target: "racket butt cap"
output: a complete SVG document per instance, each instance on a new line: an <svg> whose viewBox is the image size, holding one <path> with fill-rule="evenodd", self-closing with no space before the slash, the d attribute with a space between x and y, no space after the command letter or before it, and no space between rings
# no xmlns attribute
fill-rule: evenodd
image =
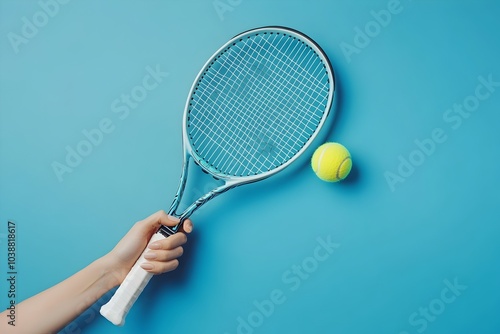
<svg viewBox="0 0 500 334"><path fill-rule="evenodd" d="M125 322L125 318L124 314L119 314L123 312L119 312L113 311L113 309L108 305L103 305L100 310L100 314L112 323L117 326L123 326Z"/></svg>

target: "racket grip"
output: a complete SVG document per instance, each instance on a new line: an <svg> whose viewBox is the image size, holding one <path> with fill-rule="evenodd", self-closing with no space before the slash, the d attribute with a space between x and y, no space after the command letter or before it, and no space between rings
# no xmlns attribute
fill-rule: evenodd
<svg viewBox="0 0 500 334"><path fill-rule="evenodd" d="M141 268L141 264L147 261L144 257L144 255L147 251L147 246L146 248L134 265L122 283L108 303L102 306L100 310L101 315L115 325L122 326L125 322L125 317L153 275ZM158 232L153 235L149 243L166 238Z"/></svg>

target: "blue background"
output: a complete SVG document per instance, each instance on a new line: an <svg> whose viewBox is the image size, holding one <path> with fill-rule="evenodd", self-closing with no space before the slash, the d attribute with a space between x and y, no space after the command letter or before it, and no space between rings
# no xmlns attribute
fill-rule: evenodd
<svg viewBox="0 0 500 334"><path fill-rule="evenodd" d="M500 3L493 1L400 1L400 10L385 27L372 31L369 43L347 57L341 49L342 42L355 46L356 27L363 30L374 20L373 13L387 8L389 1L307 1L221 0L229 7L219 16L212 1L73 1L63 5L33 37L15 51L7 35L12 32L20 35L24 16L31 20L42 9L36 1L2 1L0 7L0 239L2 272L5 272L5 232L8 218L18 224L18 290L21 301L61 281L110 250L135 222L169 205L177 186L181 162L181 117L191 82L208 57L229 38L243 30L266 25L287 25L310 35L322 46L332 61L338 81L336 119L327 140L341 142L350 149L355 167L351 177L341 184L322 183L305 164L291 175L234 190L207 205L193 216L196 227L177 271L154 278L129 315L125 328L116 328L97 314L98 305L87 311L63 333L237 333L238 317L249 321L257 309L253 302L270 298L272 290L280 290L287 299L252 329L253 333L500 333L499 204L498 185L500 94L498 86L457 129L443 118L449 109L475 93L480 76L500 82ZM84 137L81 130L91 130L108 117L116 128L60 183L51 166L54 161L64 163L67 145L74 148ZM142 83L147 68L158 66L169 75L123 120L111 110L113 101ZM340 246L293 289L283 278L293 266L310 261L320 238L329 238ZM429 139L436 128L442 129L447 140L436 144L434 152L419 162L415 140ZM411 154L421 165L391 188L386 179L386 172L398 173L400 158L409 159ZM448 305L439 301L447 280L462 285L460 294ZM418 312L431 306L438 314L428 321ZM207 179L194 186L200 192L213 183ZM1 293L2 306L6 303L5 292Z"/></svg>

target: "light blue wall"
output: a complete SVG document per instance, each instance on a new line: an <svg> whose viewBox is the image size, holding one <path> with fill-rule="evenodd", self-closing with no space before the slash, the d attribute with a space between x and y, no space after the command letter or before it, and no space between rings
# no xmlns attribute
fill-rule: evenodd
<svg viewBox="0 0 500 334"><path fill-rule="evenodd" d="M283 25L298 29L314 38L329 55L338 79L338 104L336 120L328 140L341 142L351 150L355 171L343 185L320 182L306 165L293 175L237 189L214 201L195 214L196 232L190 239L179 271L155 278L131 312L124 328L116 328L91 309L63 333L210 333L223 334L246 333L395 333L499 333L500 297L498 184L500 101L500 3L496 1L320 1L208 0L198 1L76 1L46 8L53 16L44 16L41 5L52 1L0 1L0 261L2 276L6 271L6 225L9 218L17 223L19 301L50 287L110 250L134 222L160 209L167 209L177 186L181 162L181 120L185 100L195 75L209 56L230 37L242 31L264 25ZM64 163L67 147L74 149L85 137L82 131L102 127L108 130L99 144L59 180L53 169L54 161ZM165 73L156 88L127 113L121 95L130 93L152 69ZM331 255L317 248L331 240ZM3 282L0 300L6 306L7 298ZM311 273L299 274L295 266L305 266ZM198 184L199 190L213 183L209 179ZM30 30L27 23L35 20L40 27Z"/></svg>

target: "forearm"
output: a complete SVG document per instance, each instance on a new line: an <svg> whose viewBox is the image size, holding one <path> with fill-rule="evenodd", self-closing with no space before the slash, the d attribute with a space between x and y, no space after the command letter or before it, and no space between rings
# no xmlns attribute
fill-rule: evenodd
<svg viewBox="0 0 500 334"><path fill-rule="evenodd" d="M131 268L146 246L152 235L158 230L161 225L174 226L179 223L179 219L169 217L163 210L158 212L135 224L110 253L94 262L79 272L62 282L47 290L16 305L16 314L20 317L16 318L15 327L8 324L8 315L6 311L0 314L0 333L25 334L40 334L55 333L77 317L108 291L122 282ZM182 246L186 241L186 236L182 231L155 243L148 251L149 255L148 266L143 269L154 274L159 274L175 269L178 264L177 258L181 256L183 252ZM189 219L184 222L183 230L188 233L192 231L192 224Z"/></svg>
<svg viewBox="0 0 500 334"><path fill-rule="evenodd" d="M110 260L106 256L97 260L71 277L52 287L22 302L17 306L17 310L19 317L15 327L6 324L4 312L1 315L2 323L0 327L2 333L27 333L31 334L40 333L55 333L61 329L94 303L105 293L120 283L120 278L118 274L114 272L110 264ZM3 328L9 330L4 332Z"/></svg>

